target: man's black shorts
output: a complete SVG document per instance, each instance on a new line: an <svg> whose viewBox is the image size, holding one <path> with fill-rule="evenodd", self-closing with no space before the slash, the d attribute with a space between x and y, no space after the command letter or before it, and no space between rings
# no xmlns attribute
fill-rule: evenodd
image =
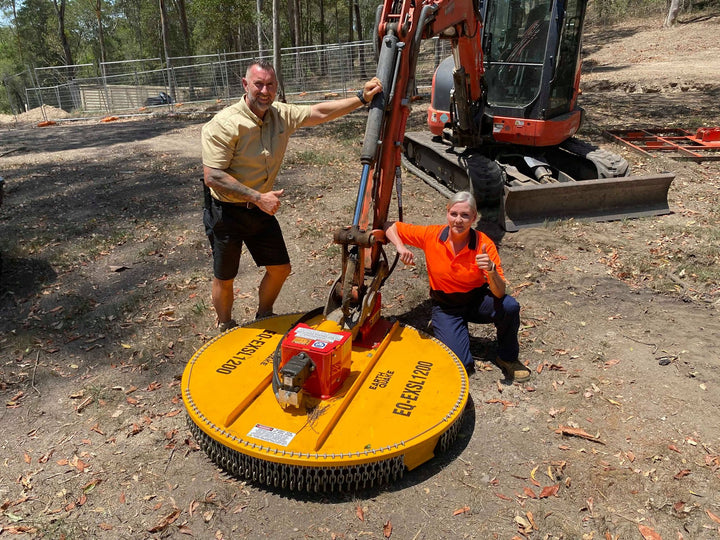
<svg viewBox="0 0 720 540"><path fill-rule="evenodd" d="M289 264L290 260L279 223L276 218L255 207L237 206L220 202L213 198L209 207L205 208L203 220L206 232L212 248L214 276L221 280L234 279L238 272L243 243L246 245L257 266L268 266Z"/></svg>

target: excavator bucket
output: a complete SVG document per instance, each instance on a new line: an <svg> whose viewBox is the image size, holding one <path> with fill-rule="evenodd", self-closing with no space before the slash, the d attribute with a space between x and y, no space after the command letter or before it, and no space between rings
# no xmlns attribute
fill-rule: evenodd
<svg viewBox="0 0 720 540"><path fill-rule="evenodd" d="M511 232L523 228L539 226L547 222L571 218L575 219L595 221L606 221L668 214L671 212L667 201L667 194L674 175L669 172L656 175L619 177L523 186L506 186L504 200L504 230Z"/></svg>

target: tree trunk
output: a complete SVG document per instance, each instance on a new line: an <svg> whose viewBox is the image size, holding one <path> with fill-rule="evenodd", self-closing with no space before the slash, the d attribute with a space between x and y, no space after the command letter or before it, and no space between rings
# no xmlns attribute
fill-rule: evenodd
<svg viewBox="0 0 720 540"><path fill-rule="evenodd" d="M301 17L300 0L293 0L294 8L294 19L293 21L294 31L296 38L296 47L302 46L301 35ZM295 50L295 81L300 82L302 73L301 69L299 50Z"/></svg>
<svg viewBox="0 0 720 540"><path fill-rule="evenodd" d="M186 4L185 0L174 0L175 5L179 14L180 20L181 30L184 42L184 51L185 55L192 56L193 50L189 28L187 16Z"/></svg>
<svg viewBox="0 0 720 540"><path fill-rule="evenodd" d="M320 29L320 45L326 45L325 26L325 19L324 0L319 0L319 5L320 23L319 21Z"/></svg>
<svg viewBox="0 0 720 540"><path fill-rule="evenodd" d="M65 30L65 16L66 0L61 0L58 4L58 0L53 0L53 1L58 19L58 31L63 50L65 64L68 66L74 66L74 61ZM69 79L73 79L75 75L75 71L73 67L69 67L68 74Z"/></svg>
<svg viewBox="0 0 720 540"><path fill-rule="evenodd" d="M301 21L301 11L300 0L293 0L294 4L294 12L295 14L293 22L294 27L294 31L296 38L296 46L302 46Z"/></svg>
<svg viewBox="0 0 720 540"><path fill-rule="evenodd" d="M170 58L168 42L169 26L168 28L167 12L165 2L165 0L159 0L160 13L161 17L161 31L167 74L167 83L171 98L177 99L175 89L174 78L172 74L170 63Z"/></svg>
<svg viewBox="0 0 720 540"><path fill-rule="evenodd" d="M355 16L357 27L357 32L358 40L361 41L363 40L363 32L361 19L360 12L359 2L355 0L354 4ZM364 79L368 78L365 67L364 54L364 49L362 45L358 45L358 62L362 78Z"/></svg>
<svg viewBox="0 0 720 540"><path fill-rule="evenodd" d="M262 27L261 23L262 7L262 0L256 0L256 17L257 15L256 24L257 40L258 52L258 56L260 57L264 56L263 44L262 39Z"/></svg>
<svg viewBox="0 0 720 540"><path fill-rule="evenodd" d="M325 19L324 0L319 0L320 23L320 45L326 45L325 26ZM321 54L320 63L320 72L322 75L326 75L328 71L327 62L327 54L323 49L320 54Z"/></svg>
<svg viewBox="0 0 720 540"><path fill-rule="evenodd" d="M273 49L273 63L275 68L278 81L278 100L282 102L286 102L282 73L282 69L280 43L279 14L279 0L272 0L272 27Z"/></svg>
<svg viewBox="0 0 720 540"><path fill-rule="evenodd" d="M102 20L102 0L96 0L95 6L96 16L98 27L98 38L100 50L100 60L103 65L106 61L106 54L104 38L104 34Z"/></svg>
<svg viewBox="0 0 720 540"><path fill-rule="evenodd" d="M289 27L290 31L291 43L293 47L297 46L299 41L299 36L295 32L295 21L296 17L295 4L294 0L287 0L287 6Z"/></svg>
<svg viewBox="0 0 720 540"><path fill-rule="evenodd" d="M335 14L334 12L335 18L335 22L334 26L335 32L335 37L334 42L339 44L340 40L339 33L340 29L339 14L338 6L339 2L335 2Z"/></svg>
<svg viewBox="0 0 720 540"><path fill-rule="evenodd" d="M23 55L23 49L20 37L20 34L18 26L17 19L16 1L12 0L12 8L13 18L15 29L15 35L17 43L20 63L22 65L24 64Z"/></svg>
<svg viewBox="0 0 720 540"><path fill-rule="evenodd" d="M354 0L348 0L348 36L347 40L349 44L354 41L353 36L353 8Z"/></svg>
<svg viewBox="0 0 720 540"><path fill-rule="evenodd" d="M675 25L677 21L677 17L680 9L680 0L671 0L668 14L663 27L671 27Z"/></svg>

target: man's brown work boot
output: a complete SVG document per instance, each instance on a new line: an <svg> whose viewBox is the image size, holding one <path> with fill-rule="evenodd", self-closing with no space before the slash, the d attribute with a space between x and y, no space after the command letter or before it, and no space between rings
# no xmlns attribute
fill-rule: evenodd
<svg viewBox="0 0 720 540"><path fill-rule="evenodd" d="M228 320L230 321L220 323L218 324L218 328L221 333L223 333L229 330L238 326L237 322L233 319Z"/></svg>
<svg viewBox="0 0 720 540"><path fill-rule="evenodd" d="M531 374L530 370L519 361L515 360L510 362L505 361L498 357L495 362L500 368L507 379L516 381L517 382L522 382L527 380L530 378Z"/></svg>

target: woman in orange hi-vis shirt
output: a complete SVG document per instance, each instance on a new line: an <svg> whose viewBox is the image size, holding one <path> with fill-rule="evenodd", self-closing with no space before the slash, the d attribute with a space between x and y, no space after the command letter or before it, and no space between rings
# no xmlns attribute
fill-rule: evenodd
<svg viewBox="0 0 720 540"><path fill-rule="evenodd" d="M497 332L498 350L496 362L508 379L522 381L530 378L530 371L518 360L519 348L517 337L520 323L520 307L515 298L506 294L506 283L500 259L495 245L489 237L472 227L477 217L476 203L472 193L460 191L450 199L447 206L447 225L418 226L402 222L387 223L385 229L387 238L396 248L401 261L406 264L414 264L414 255L406 246L421 248L425 254L432 304L432 324L435 336L449 347L459 357L469 374L475 369L469 346L468 322L494 324Z"/></svg>

